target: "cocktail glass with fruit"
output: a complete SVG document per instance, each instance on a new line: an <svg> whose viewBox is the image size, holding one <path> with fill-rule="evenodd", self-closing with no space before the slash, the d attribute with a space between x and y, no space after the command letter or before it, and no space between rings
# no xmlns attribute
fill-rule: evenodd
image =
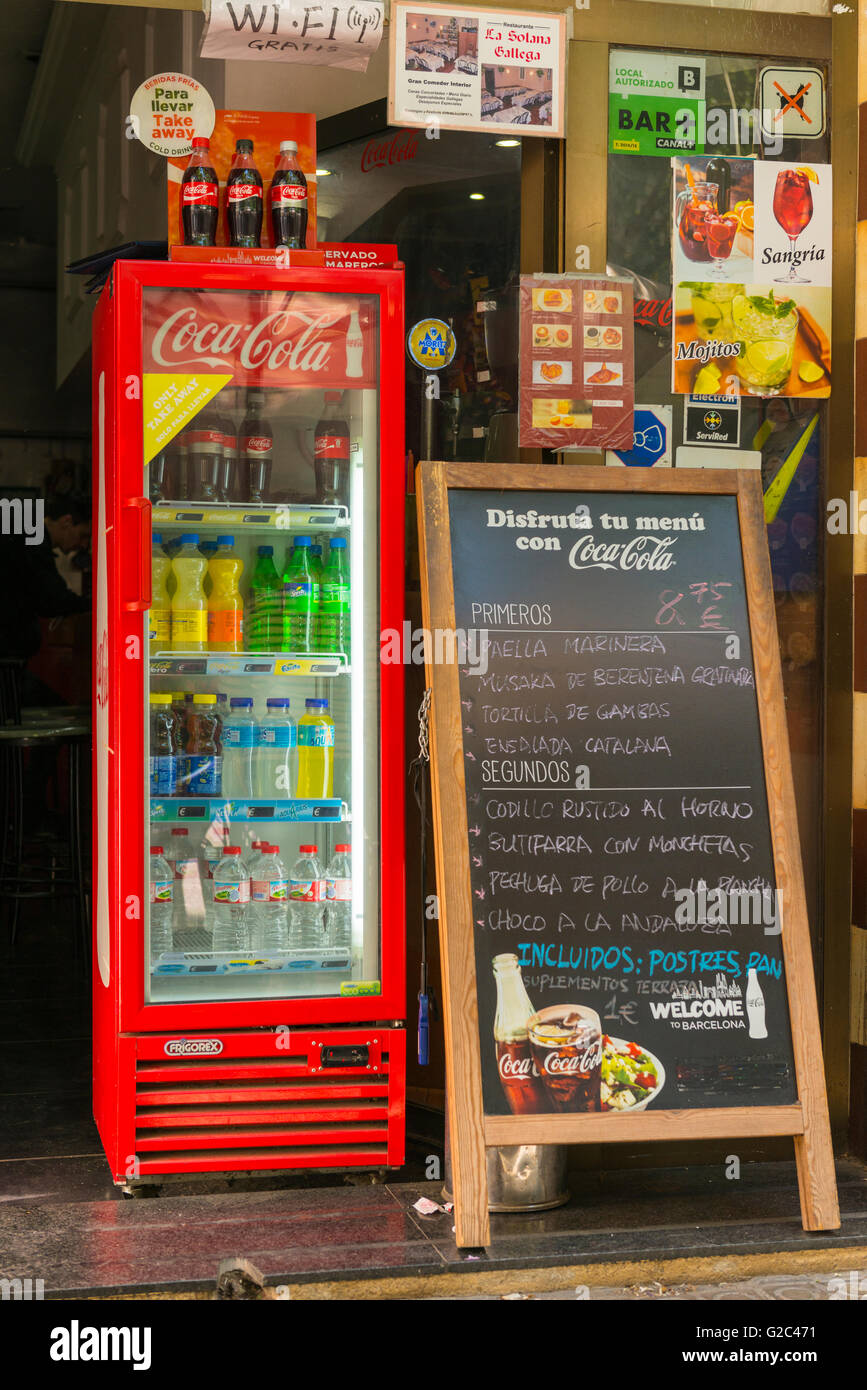
<svg viewBox="0 0 867 1390"><path fill-rule="evenodd" d="M734 298L731 309L734 337L740 344L740 351L735 361L737 374L745 390L751 395L766 396L777 395L787 380L792 368L794 346L799 320L795 302L789 299L779 301L772 295L741 295Z"/></svg>
<svg viewBox="0 0 867 1390"><path fill-rule="evenodd" d="M691 304L697 337L704 341L710 338L731 341L734 336L731 314L731 305L735 296L743 296L746 285L711 282L693 282L691 286Z"/></svg>
<svg viewBox="0 0 867 1390"><path fill-rule="evenodd" d="M711 213L705 213L704 226L709 258L712 264L711 274L720 278L724 273L724 265L731 254L736 234L739 228L738 218L732 214L721 216Z"/></svg>
<svg viewBox="0 0 867 1390"><path fill-rule="evenodd" d="M814 170L802 167L795 170L786 168L778 171L773 200L773 209L775 218L790 240L791 258L788 275L777 277L775 283L810 283L807 279L796 274L795 265L796 243L800 234L813 217L811 182L819 182Z"/></svg>

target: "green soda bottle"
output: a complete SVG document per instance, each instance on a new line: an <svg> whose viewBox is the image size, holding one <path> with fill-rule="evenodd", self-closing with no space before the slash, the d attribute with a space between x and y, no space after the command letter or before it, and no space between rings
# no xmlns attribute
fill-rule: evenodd
<svg viewBox="0 0 867 1390"><path fill-rule="evenodd" d="M328 561L323 573L319 625L320 650L350 656L350 584L346 540L342 538L333 538L330 543Z"/></svg>
<svg viewBox="0 0 867 1390"><path fill-rule="evenodd" d="M273 562L273 546L262 545L257 548L258 559L251 579L250 612L247 626L248 638L248 649L252 651L277 652L283 649L283 585Z"/></svg>
<svg viewBox="0 0 867 1390"><path fill-rule="evenodd" d="M283 650L299 653L304 653L316 650L319 601L319 585L311 560L311 538L307 536L298 536L295 542L295 546L283 577Z"/></svg>

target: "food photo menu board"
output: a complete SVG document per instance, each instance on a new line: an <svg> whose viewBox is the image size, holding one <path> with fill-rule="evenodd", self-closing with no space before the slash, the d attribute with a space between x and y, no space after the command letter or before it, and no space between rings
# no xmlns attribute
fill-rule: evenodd
<svg viewBox="0 0 867 1390"><path fill-rule="evenodd" d="M520 376L519 439L522 446L557 450L629 448L633 441L634 374L632 328L632 287L628 281L599 276L534 276L521 276L520 301Z"/></svg>
<svg viewBox="0 0 867 1390"><path fill-rule="evenodd" d="M418 482L424 630L455 636L454 657L427 655L431 703L431 760L451 1131L466 1152L454 1165L458 1244L485 1244L484 1145L792 1135L796 1144L804 1224L809 1230L835 1227L839 1222L760 479L746 472L429 464L421 465Z"/></svg>

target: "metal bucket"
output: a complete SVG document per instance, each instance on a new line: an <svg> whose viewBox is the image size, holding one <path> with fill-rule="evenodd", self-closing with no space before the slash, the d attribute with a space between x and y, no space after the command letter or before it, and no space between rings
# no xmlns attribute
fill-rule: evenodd
<svg viewBox="0 0 867 1390"><path fill-rule="evenodd" d="M566 1179L567 1171L568 1146L552 1144L490 1147L486 1149L488 1207L491 1212L512 1213L546 1210L563 1205L571 1199ZM445 1147L445 1178L443 1194L447 1201L451 1201L452 1174L448 1123L446 1122Z"/></svg>

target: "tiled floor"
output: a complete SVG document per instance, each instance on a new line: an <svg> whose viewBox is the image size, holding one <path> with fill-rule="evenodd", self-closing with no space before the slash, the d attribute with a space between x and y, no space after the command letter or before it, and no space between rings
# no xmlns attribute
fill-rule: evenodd
<svg viewBox="0 0 867 1390"><path fill-rule="evenodd" d="M841 1272L862 1265L855 1251L867 1248L867 1167L847 1160L838 1165L843 1224L840 1232L806 1235L800 1225L794 1163L746 1164L739 1182L728 1182L718 1168L642 1170L640 1184L629 1170L580 1175L568 1205L547 1213L493 1217L490 1249L475 1253L456 1250L449 1213L417 1214L413 1205L422 1194L439 1200L441 1183L423 1180L422 1149L397 1182L381 1184L317 1174L298 1181L276 1178L171 1182L149 1201L124 1198L111 1182L90 1113L89 1007L84 981L71 970L61 910L48 922L23 921L19 950L12 956L0 931L0 1277L43 1279L47 1295L213 1291L221 1258L242 1255L260 1270L268 1285L314 1285L351 1280L421 1280L430 1295L429 1276L498 1272L515 1287L516 1271L616 1265L649 1267L686 1259L773 1255L788 1269L798 1252L839 1251ZM595 1287L591 1297L727 1297L720 1285L711 1294L683 1289L660 1293L650 1278L640 1289ZM792 1274L781 1274L781 1287L759 1281L751 1298L786 1297Z"/></svg>

